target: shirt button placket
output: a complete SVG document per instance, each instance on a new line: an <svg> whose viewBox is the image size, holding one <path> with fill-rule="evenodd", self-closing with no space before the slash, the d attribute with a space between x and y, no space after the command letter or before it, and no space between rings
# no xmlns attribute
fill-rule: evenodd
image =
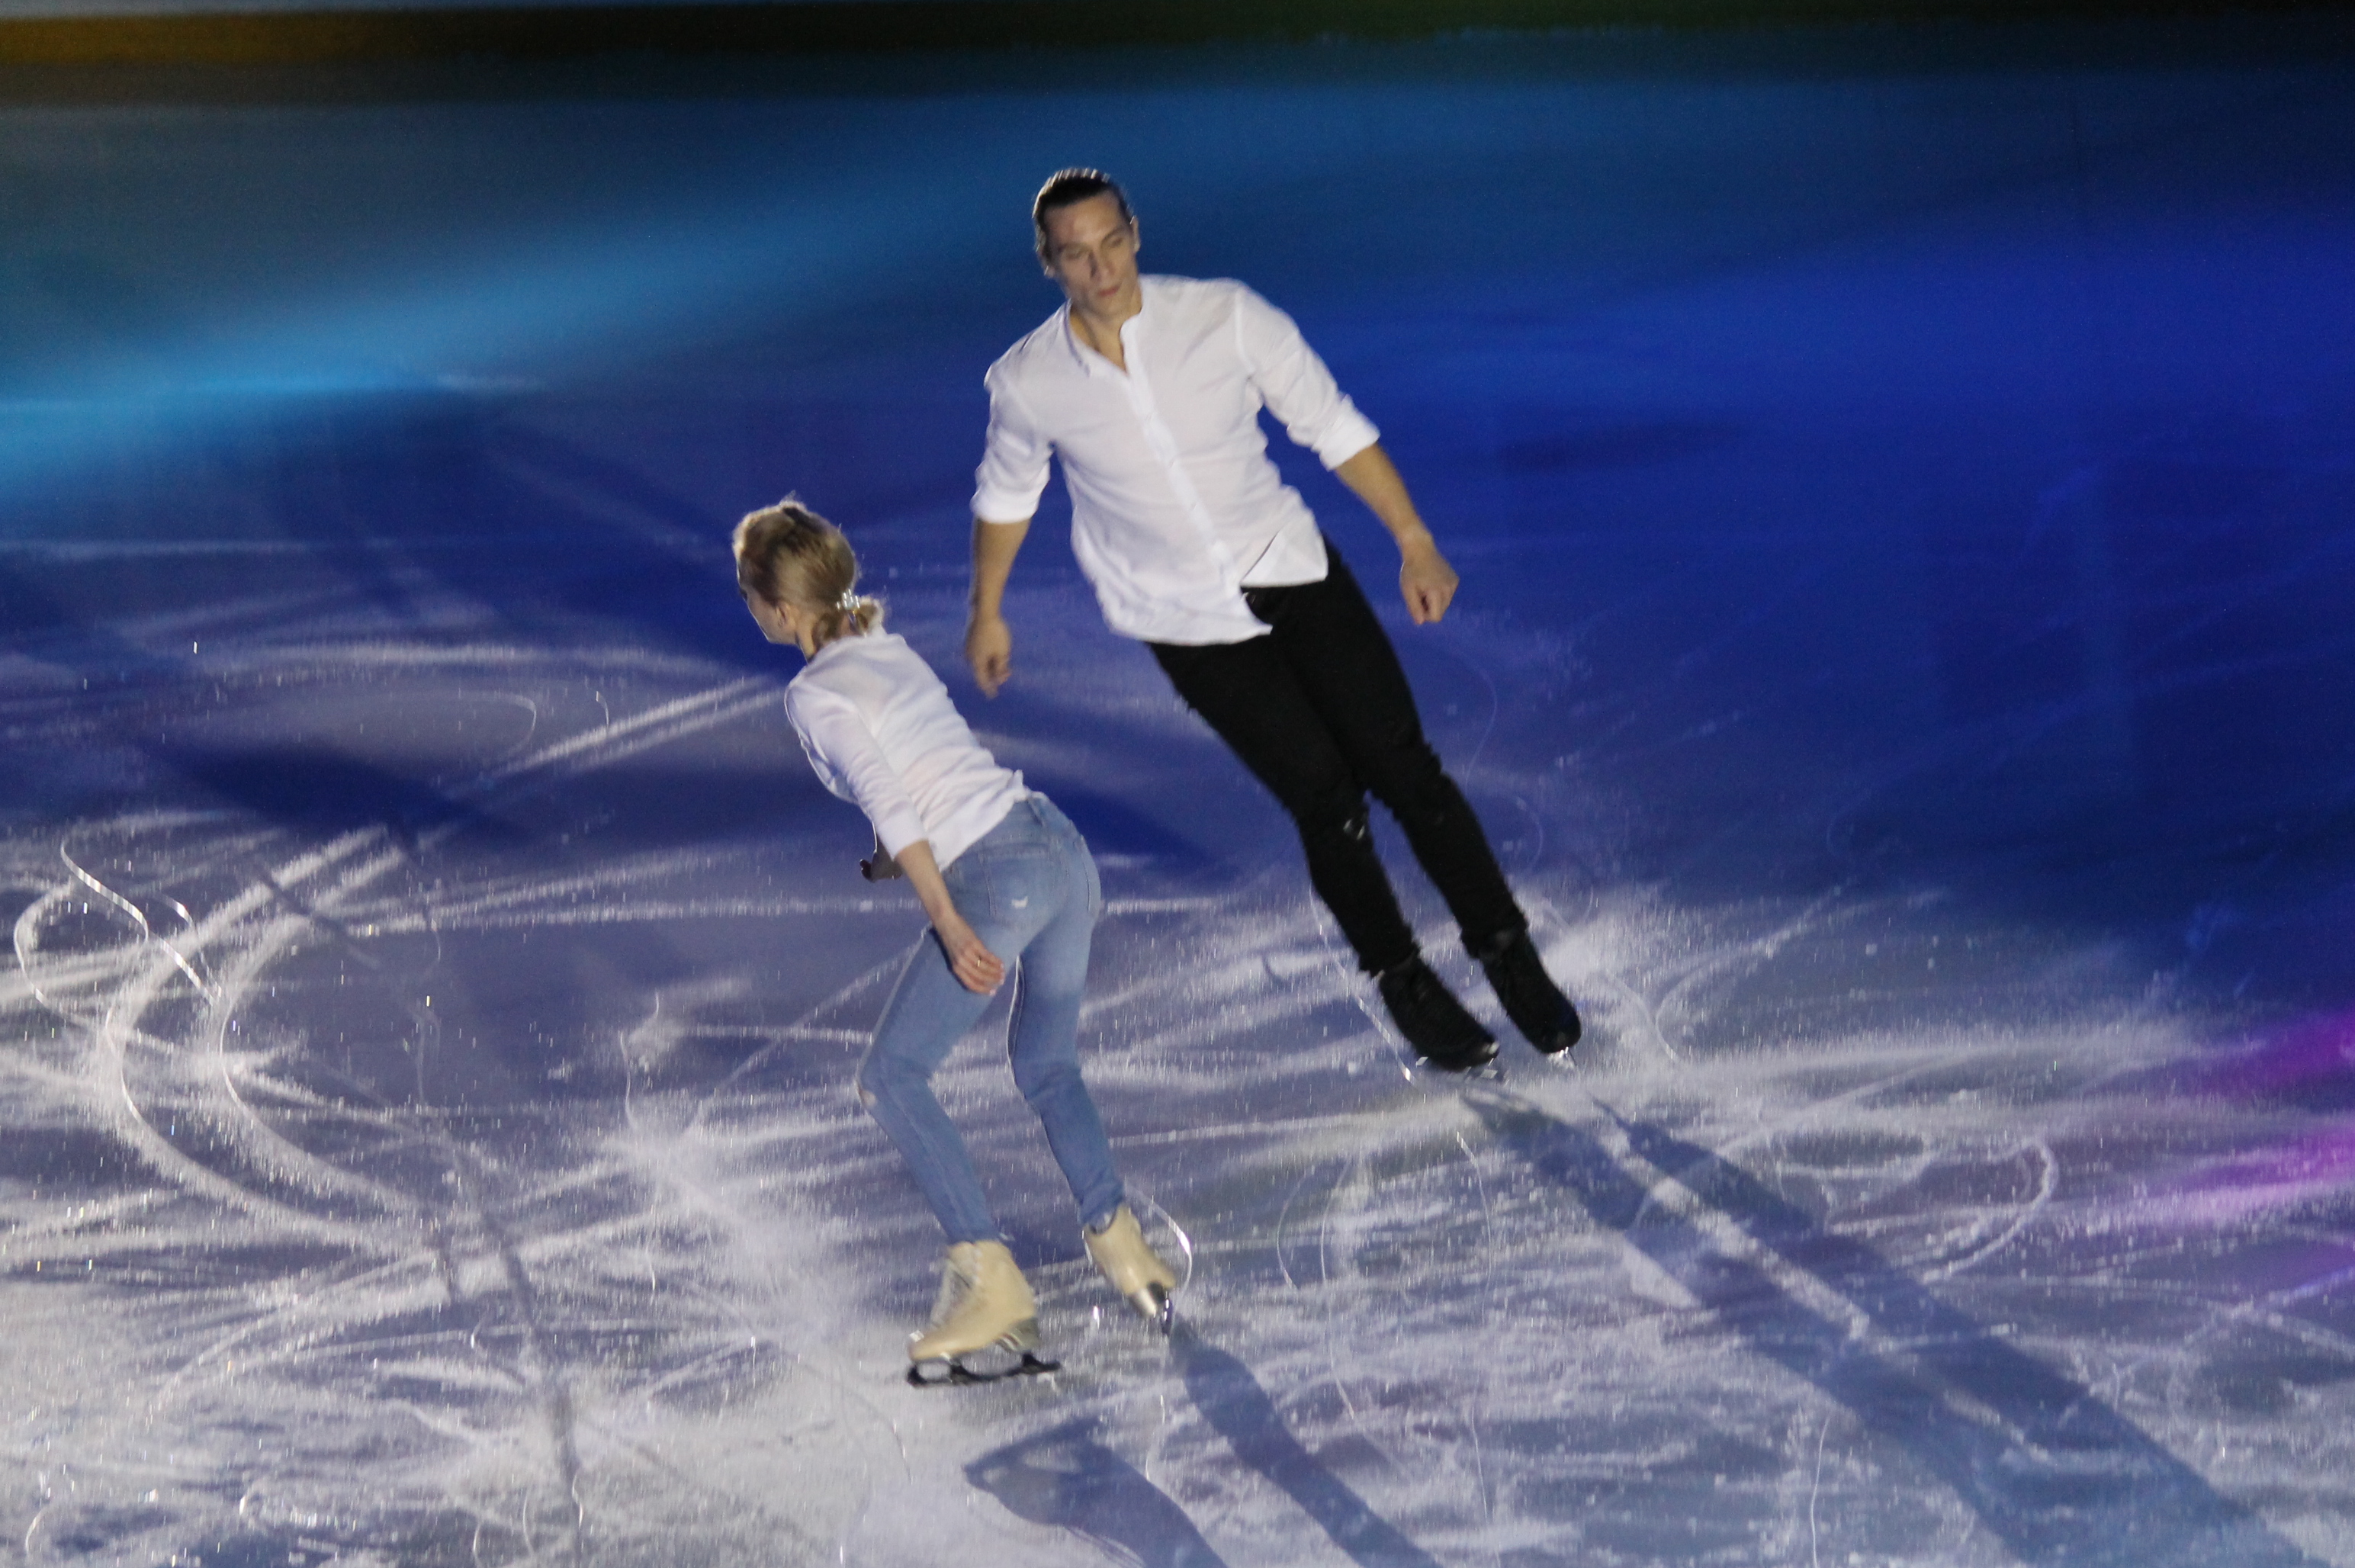
<svg viewBox="0 0 2355 1568"><path fill-rule="evenodd" d="M1124 341L1129 373L1125 378L1128 397L1150 450L1159 461L1175 495L1212 560L1223 587L1231 593L1240 593L1237 568L1231 553L1217 533L1189 477L1184 473L1174 437L1158 414L1135 342Z"/></svg>

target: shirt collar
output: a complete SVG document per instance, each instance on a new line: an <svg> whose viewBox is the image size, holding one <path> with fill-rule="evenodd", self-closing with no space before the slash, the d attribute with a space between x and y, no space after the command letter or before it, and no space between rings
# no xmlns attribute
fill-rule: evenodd
<svg viewBox="0 0 2355 1568"><path fill-rule="evenodd" d="M1092 375L1099 372L1113 373L1112 367L1079 339L1071 321L1071 308L1067 300L1058 315L1064 348L1083 371ZM1131 330L1143 331L1154 314L1153 304L1158 280L1149 275L1140 275L1140 311L1124 324L1121 330L1124 347L1133 347L1136 341Z"/></svg>
<svg viewBox="0 0 2355 1568"><path fill-rule="evenodd" d="M820 647L805 660L805 668L810 667L826 659L837 650L857 642L863 642L870 638L879 638L880 633L850 632L837 637Z"/></svg>

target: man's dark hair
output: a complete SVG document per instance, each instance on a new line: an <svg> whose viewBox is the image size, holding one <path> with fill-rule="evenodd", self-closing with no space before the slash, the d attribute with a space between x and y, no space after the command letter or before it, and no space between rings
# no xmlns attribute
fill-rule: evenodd
<svg viewBox="0 0 2355 1568"><path fill-rule="evenodd" d="M1110 176L1095 168L1074 166L1058 171L1044 184L1034 199L1033 215L1037 246L1042 259L1048 255L1047 221L1049 213L1106 194L1113 196L1124 222L1133 224L1135 219L1124 192Z"/></svg>

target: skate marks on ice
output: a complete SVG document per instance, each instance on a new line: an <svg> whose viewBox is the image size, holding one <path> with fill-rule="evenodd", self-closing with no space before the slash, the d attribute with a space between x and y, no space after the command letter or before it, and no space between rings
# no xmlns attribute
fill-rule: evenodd
<svg viewBox="0 0 2355 1568"><path fill-rule="evenodd" d="M774 1347L774 1294L701 1276L666 1235L677 1211L651 1203L601 1104L517 1077L535 1051L466 1008L468 948L488 933L694 918L789 915L818 904L754 890L716 900L645 895L699 881L700 857L672 852L592 861L573 877L503 862L501 836L465 837L471 813L400 833L361 827L321 840L231 811L133 815L7 846L17 971L1 996L15 1042L5 1089L15 1158L5 1254L16 1332L11 1387L41 1392L23 1419L22 1453L37 1457L37 1503L20 1523L36 1561L100 1550L202 1557L273 1541L302 1562L381 1552L400 1562L629 1561L687 1539L816 1552L806 1499L786 1515L764 1505L755 1476L807 1445L810 1470L839 1469L839 1508L856 1508L871 1423ZM453 793L491 814L577 784L583 772L735 720L775 693L739 682L655 700L524 753L488 756ZM534 709L563 708L561 676L506 668ZM813 1390L739 1425L732 1417L798 1382ZM612 1076L591 1052L542 1064ZM722 1457L693 1452L726 1429ZM651 1499L685 1495L687 1518Z"/></svg>
<svg viewBox="0 0 2355 1568"><path fill-rule="evenodd" d="M606 714L576 672L417 661L436 691L497 686L507 721L455 777L479 808L389 829L197 812L98 820L14 847L21 963L2 1004L24 1025L7 1086L18 1152L68 1179L10 1202L16 1387L57 1390L23 1430L49 1505L29 1520L35 1560L223 1541L400 1562L935 1560L954 1521L874 1517L962 1488L1037 1562L1107 1550L1155 1560L1426 1562L1576 1555L1622 1563L1864 1553L1924 1563L2168 1560L2064 1515L2147 1507L2157 1522L2243 1534L2248 1562L2295 1562L2220 1492L2304 1526L2342 1495L2330 1411L2350 1347L2280 1296L2330 1278L2282 1254L2274 1293L2240 1278L2150 1277L2152 1258L2219 1244L2198 1222L2223 1203L2250 1249L2301 1240L2268 1187L2232 1175L2276 1128L2140 1102L2071 1100L2182 1057L2185 1040L2123 1028L2083 998L2115 991L2095 970L1973 947L1934 904L1683 910L1557 868L1578 804L1524 789L1550 834L1519 866L1547 950L1596 1023L1572 1077L1509 1048L1508 1088L1554 1125L1484 1119L1476 1089L1401 1078L1350 968L1323 946L1280 820L1264 808L1263 873L1164 879L1148 860L1117 867L1087 1026L1090 1068L1130 1171L1198 1236L1199 1353L1111 1329L1074 1342L1059 1386L955 1403L890 1388L932 1243L879 1141L840 1087L913 919L903 903L837 898L848 853L802 874L749 875L729 846L572 848L559 833L607 808L574 794L637 745L692 747L774 699L719 678L644 683ZM964 1050L943 1080L985 1164L1054 1197L999 1052ZM467 991L500 971L597 992L595 1048L556 1048ZM1041 1258L1041 1303L1067 1330L1103 1298L1056 1197L1009 1217ZM2150 1178L2179 1231L2101 1230L2098 1211ZM1230 764L1169 742L1170 776L1217 797ZM2187 1155L2233 1188L2182 1204ZM1969 1014L1925 981L1924 952L1966 988ZM2298 1364L2264 1336L2305 1334Z"/></svg>
<svg viewBox="0 0 2355 1568"><path fill-rule="evenodd" d="M1596 1132L1554 1117L1518 1097L1484 1088L1465 1096L1489 1132L1547 1180L1573 1194L1595 1221L1638 1249L1755 1354L1803 1379L1958 1497L2020 1563L2104 1562L2306 1565L2318 1563L2074 1381L1945 1302L1862 1243L1833 1233L1757 1178L1654 1125L1604 1113ZM1646 1168L1677 1185L1689 1203L1665 1203L1633 1173ZM1727 1225L1752 1248L1721 1245ZM1818 1289L1794 1288L1790 1271L1801 1271ZM1785 1266L1766 1267L1760 1252Z"/></svg>
<svg viewBox="0 0 2355 1568"><path fill-rule="evenodd" d="M1474 787L1529 798L1550 832L1517 863L1547 951L1596 1023L1572 1077L1510 1047L1508 1087L1571 1132L1476 1115L1478 1091L1401 1079L1350 967L1323 944L1280 818L1261 807L1262 872L1168 881L1146 860L1117 868L1088 1019L1089 1067L1131 1172L1199 1237L1198 1350L1108 1331L1072 1343L1060 1386L911 1413L889 1382L920 1296L901 1286L935 1249L879 1140L839 1087L913 921L903 904L828 897L849 859L791 877L742 876L727 847L573 852L581 784L657 746L692 747L773 700L773 692L647 673L610 715L581 694L609 678L381 652L444 695L497 688L482 756L446 770L474 808L390 831L189 813L88 822L17 857L21 966L5 1005L27 1024L11 1118L84 1174L69 1207L24 1203L6 1255L43 1281L27 1342L89 1347L86 1394L30 1424L55 1499L32 1538L41 1554L258 1535L419 1562L794 1558L925 1561L940 1527L870 1523L890 1505L965 1485L1047 1562L1109 1541L1178 1562L1200 1541L1228 1562L1481 1560L1508 1551L1664 1563L1716 1551L1803 1562L1818 1544L1936 1562L2150 1559L2133 1533L2058 1524L2038 1499L2226 1530L2241 1516L2181 1465L2207 1431L2296 1447L2331 1407L2224 1422L2200 1401L2236 1358L2285 1366L2242 1321L2255 1294L2220 1280L2179 1334L2117 1321L2150 1248L2118 1233L2098 1257L2067 1188L2095 1171L2064 1097L2020 1098L2064 1054L2078 1089L2180 1052L2087 1015L2099 975L1979 946L1971 971L1940 908L1856 901L1687 912L1558 867L1579 806L1498 768ZM1052 1194L998 1051L963 1051L943 1079L984 1163ZM579 987L605 968L598 1048L540 1056L520 1017L466 1002L495 969ZM1009 1217L1042 1254L1041 1302L1068 1329L1103 1298L1056 1200ZM2184 1147L2147 1105L2115 1108L2113 1186L2174 1168ZM1925 953L1967 988L1969 1008L2060 1019L2036 1035L1948 1028ZM1220 753L1152 735L1180 784L1247 790ZM1114 1459L1186 1519L1106 1533L1107 1497L1145 1504ZM1788 1205L1695 1171L1696 1197L1670 1179L1701 1147ZM2330 1464L2312 1446L2232 1478L2302 1485ZM1990 1264L2032 1267L1990 1295ZM1021 1445L1082 1418L1088 1436ZM2205 1147L2261 1147L2237 1125ZM1624 1113L1598 1119L1580 1084Z"/></svg>
<svg viewBox="0 0 2355 1568"><path fill-rule="evenodd" d="M986 1453L964 1468L967 1480L1024 1520L1070 1532L1123 1560L1160 1568L1211 1568L1225 1562L1181 1507L1104 1439L1103 1418L1090 1414ZM1295 1506L1347 1558L1365 1568L1435 1568L1436 1560L1390 1521L1301 1441L1250 1367L1182 1321L1171 1335L1170 1360L1188 1409L1223 1445L1226 1452Z"/></svg>
<svg viewBox="0 0 2355 1568"><path fill-rule="evenodd" d="M1089 1068L1110 1092L1149 1092L1159 1133L1124 1137L1122 1154L1204 1237L1207 1298L1196 1311L1220 1345L1249 1345L1261 1406L1180 1367L1154 1429L1121 1422L1117 1394L1071 1386L1104 1413L1094 1439L1156 1480L1231 1561L1261 1561L1238 1542L1322 1552L1297 1525L1340 1518L1278 1453L1304 1455L1430 1557L1583 1553L1601 1563L1869 1560L1945 1564L2335 1561L2333 1522L2350 1509L2333 1419L2355 1374L2355 1341L2330 1325L2345 1296L2344 1235L2257 1191L2235 1234L2210 1233L2142 1191L2180 1192L2186 1169L2237 1168L2296 1120L2121 1090L2202 1051L2200 1020L2175 1020L2110 947L1970 914L1934 891L1677 909L1665 894L1586 870L1609 856L1585 848L1564 875L1581 806L1507 765L1469 785L1488 805L1509 790L1558 831L1515 859L1544 951L1594 1026L1568 1071L1508 1043L1505 1090L1399 1069L1406 1059L1305 901L1264 880L1238 881L1220 908L1152 934L1155 965L1139 974L1110 942L1100 993L1126 1050ZM1436 963L1454 963L1444 919L1411 883L1401 891ZM1274 1487L1248 1497L1209 1478L1233 1459ZM1448 975L1477 1009L1489 1004L1469 972ZM1485 736L1490 703L1464 703Z"/></svg>
<svg viewBox="0 0 2355 1568"><path fill-rule="evenodd" d="M943 1455L878 1388L900 1356L890 1272L872 1258L930 1253L898 1197L890 1157L840 1087L912 921L903 900L826 895L850 864L698 844L636 853L625 831L571 843L613 813L596 781L661 748L723 744L692 766L791 775L776 733L719 734L776 701L774 685L616 652L598 667L519 649L317 645L229 654L185 677L214 700L176 703L168 689L128 693L111 731L153 757L157 723L234 759L284 735L395 751L381 769L335 775L353 798L284 813L292 782L253 779L221 809L91 817L6 845L19 969L0 997L21 1039L6 1084L16 1149L46 1148L35 1183L10 1194L7 1239L23 1388L57 1386L47 1368L79 1358L80 1374L27 1418L25 1452L44 1456L28 1552L308 1553L410 1563L814 1559L900 1544L868 1524L876 1479L934 1474ZM1114 900L1114 917L1183 924L1215 914L1184 891ZM799 970L839 985L826 996L795 997ZM986 1058L957 1071L994 1082L1004 1064ZM433 724L454 711L501 721Z"/></svg>
<svg viewBox="0 0 2355 1568"><path fill-rule="evenodd" d="M2355 1341L2332 1327L2349 1275L2324 1171L2284 1186L2274 1167L2298 1157L2296 1115L2151 1098L2136 1086L2179 1074L2197 1038L2162 1013L2088 999L2120 987L2097 954L2032 964L1993 944L2014 986L1988 985L1937 904L1899 910L1927 930L1868 926L1880 947L1945 954L1980 1017L1950 1025L1936 991L1858 987L1828 949L1858 948L1859 908L1675 915L1612 894L1587 922L1552 926L1547 946L1598 1005L1597 1055L1572 1075L1514 1050L1502 1087L1420 1074L1401 1083L1385 1037L1361 1017L1315 1046L1314 1010L1286 1029L1294 1088L1257 1124L1183 1117L1190 1217L1207 1241L1205 1321L1221 1344L1250 1343L1258 1381L1302 1448L1440 1558L1519 1543L1636 1563L1726 1552L1941 1563L2323 1563L2348 1500L2331 1414L2355 1376ZM2232 1232L2213 1232L2179 1195L2198 1176L2234 1183ZM1762 1018L1762 997L1804 1044L1732 1040L1723 1017ZM1201 1436L1167 1440L1153 1475L1201 1473ZM1281 933L1246 918L1239 946L1284 967ZM1678 1064L1642 1038L1657 1014L1679 1019ZM1236 1529L1196 1509L1198 1522L1231 1559ZM1357 1010L1346 978L1322 989L1329 1014ZM1249 1509L1252 1540L1280 1527L1263 1503ZM2279 1161L2243 1153L2288 1138ZM1376 1072L1333 1074L1342 1054Z"/></svg>
<svg viewBox="0 0 2355 1568"><path fill-rule="evenodd" d="M1235 1357L1208 1343L1189 1326L1181 1326L1174 1338L1173 1353L1192 1406L1238 1458L1280 1489L1329 1537L1333 1544L1363 1568L1436 1568L1436 1560L1382 1517L1302 1444L1249 1367Z"/></svg>
<svg viewBox="0 0 2355 1568"><path fill-rule="evenodd" d="M881 1147L838 1083L891 971L858 903L726 880L725 857L672 851L589 859L428 827L418 858L379 832L313 842L234 816L161 816L77 829L69 866L29 840L15 869L34 915L10 1012L60 1025L17 1057L15 1125L48 1128L86 1174L70 1212L27 1202L7 1244L16 1271L87 1265L26 1325L31 1344L90 1346L87 1394L32 1424L57 1498L33 1537L41 1552L259 1535L415 1562L655 1561L686 1544L712 1560L924 1560L933 1527L873 1528L869 1513L962 1483L1003 1502L1007 1547L1114 1542L1146 1561L1303 1562L1338 1550L1365 1564L1582 1550L1628 1563L1760 1548L1799 1561L1815 1542L1955 1563L2018 1560L2169 1561L2064 1516L2130 1506L2187 1529L2257 1529L2135 1425L2185 1454L2204 1413L2149 1405L2154 1376L2200 1388L2249 1338L2134 1336L2142 1369L2108 1365L2124 1286L2053 1306L2088 1235L2054 1188L2090 1171L2064 1095L2022 1101L2044 1055L2072 1057L2072 1093L2178 1050L2083 1020L2028 1039L1944 1029L1925 992L1907 995L1910 1028L1839 1034L1815 997L1784 999L1794 1039L1732 1051L1716 1024L1794 970L1836 999L1852 992L1828 951L1855 911L1669 915L1620 892L1544 922L1547 953L1597 1005L1597 1049L1572 1078L1514 1050L1504 1124L1481 1115L1480 1090L1400 1081L1348 970L1314 942L1305 891L1273 873L1208 903L1123 869L1088 1027L1096 1081L1131 1170L1198 1238L1191 1347L1107 1331L1075 1344L1060 1387L911 1414L890 1389L898 1329L922 1304L897 1278L933 1253ZM583 944L613 929L698 932L686 977L600 999L621 1037L538 1079L484 1076L515 1053L463 1006L469 966L646 960ZM964 1051L943 1079L987 1166L1036 1141L994 1051ZM764 1013L758 1000L789 982L722 944L731 921L762 942L857 927L805 965L837 989ZM1012 1221L1049 1248L1041 1304L1069 1327L1103 1297L1059 1210ZM1181 1515L1108 1533L1108 1498L1145 1503L1114 1460ZM2173 1161L2157 1136L2113 1157L2120 1183ZM2004 1300L1970 1294L1994 1262L2033 1264ZM1089 1434L1024 1450L1027 1430L1085 1419ZM2204 1320L2212 1330L2251 1304L2223 1281ZM1672 1019L1678 1062L1641 1036L1652 1015ZM2098 1267L2131 1271L2145 1247L2124 1234ZM2246 1561L2298 1562L2256 1530ZM2320 1413L2292 1408L2273 1424L2291 1440ZM124 1117L95 1154L74 1129ZM2310 1477L2326 1454L2260 1473ZM1624 1111L1597 1118L1579 1085ZM723 1046L728 1071L687 1072Z"/></svg>

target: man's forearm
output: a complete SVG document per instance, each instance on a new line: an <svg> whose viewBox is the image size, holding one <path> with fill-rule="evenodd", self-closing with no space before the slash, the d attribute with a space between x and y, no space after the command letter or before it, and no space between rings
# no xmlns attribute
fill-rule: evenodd
<svg viewBox="0 0 2355 1568"><path fill-rule="evenodd" d="M1016 556L1028 531L1028 518L1007 524L975 518L972 542L972 569L964 655L984 696L994 698L1012 674L1012 635L1001 613L1004 591Z"/></svg>
<svg viewBox="0 0 2355 1568"><path fill-rule="evenodd" d="M1404 551L1412 546L1429 545L1432 541L1430 531L1421 518L1401 475L1379 443L1368 446L1337 465L1333 472L1374 514Z"/></svg>
<svg viewBox="0 0 2355 1568"><path fill-rule="evenodd" d="M969 609L974 618L1001 618L1004 590L1017 555L1026 537L1030 519L1026 518L1017 522L994 522L975 518L973 528L971 583L969 592Z"/></svg>
<svg viewBox="0 0 2355 1568"><path fill-rule="evenodd" d="M1378 443L1365 448L1336 467L1334 472L1363 501L1393 537L1401 554L1400 589L1410 615L1416 624L1434 624L1444 617L1460 581L1417 513L1400 475Z"/></svg>

